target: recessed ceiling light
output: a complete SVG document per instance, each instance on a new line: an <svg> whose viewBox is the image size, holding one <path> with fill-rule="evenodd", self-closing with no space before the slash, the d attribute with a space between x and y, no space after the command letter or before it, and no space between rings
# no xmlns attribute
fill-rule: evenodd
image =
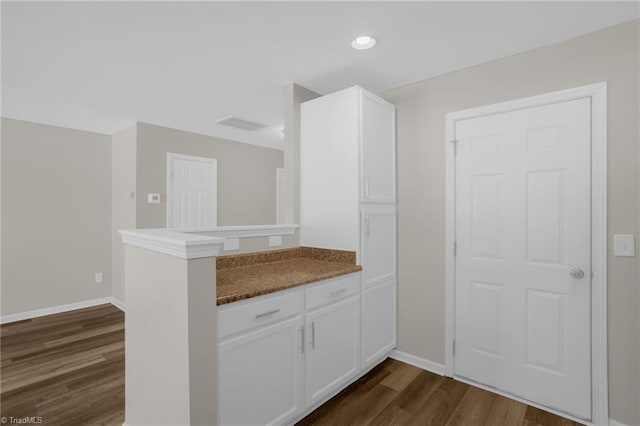
<svg viewBox="0 0 640 426"><path fill-rule="evenodd" d="M354 39L351 43L351 46L355 49L360 50L364 50L372 48L376 44L376 40L372 37L367 35L362 35L364 36L359 36Z"/></svg>

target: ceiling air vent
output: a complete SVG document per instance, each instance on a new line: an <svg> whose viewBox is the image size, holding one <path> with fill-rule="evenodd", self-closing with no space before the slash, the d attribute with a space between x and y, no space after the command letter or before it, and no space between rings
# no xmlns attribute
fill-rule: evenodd
<svg viewBox="0 0 640 426"><path fill-rule="evenodd" d="M217 121L214 123L217 124L232 127L248 131L253 131L267 127L267 126L262 124L253 122L236 117L232 116L228 116Z"/></svg>

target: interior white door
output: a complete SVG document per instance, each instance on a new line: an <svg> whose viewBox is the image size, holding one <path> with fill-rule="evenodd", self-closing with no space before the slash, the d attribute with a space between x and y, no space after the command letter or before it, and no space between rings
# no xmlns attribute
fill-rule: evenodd
<svg viewBox="0 0 640 426"><path fill-rule="evenodd" d="M217 161L210 158L187 156L168 153L167 162L168 166L167 213L167 228L200 228L216 226L217 222L217 181Z"/></svg>
<svg viewBox="0 0 640 426"><path fill-rule="evenodd" d="M590 97L548 105L458 121L455 128L457 143L456 170L456 207L455 374L581 418L591 419L591 317L590 309L591 297L591 209L590 196L591 104Z"/></svg>

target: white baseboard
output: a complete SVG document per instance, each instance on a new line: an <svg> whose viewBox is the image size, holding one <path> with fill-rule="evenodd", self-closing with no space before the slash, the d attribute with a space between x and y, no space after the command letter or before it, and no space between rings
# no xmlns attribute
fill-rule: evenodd
<svg viewBox="0 0 640 426"><path fill-rule="evenodd" d="M417 367L430 372L440 375L444 375L445 369L444 365L422 358L397 350L393 350L390 354L389 357L397 360Z"/></svg>
<svg viewBox="0 0 640 426"><path fill-rule="evenodd" d="M124 302L123 302L113 296L109 298L110 300L109 304L110 303L122 311L125 312L125 306Z"/></svg>
<svg viewBox="0 0 640 426"><path fill-rule="evenodd" d="M35 318L69 311L105 304L111 304L124 312L124 304L110 295L109 297L98 298L84 301L35 310L18 313L14 314L4 315L0 317L0 324L5 324L23 320Z"/></svg>

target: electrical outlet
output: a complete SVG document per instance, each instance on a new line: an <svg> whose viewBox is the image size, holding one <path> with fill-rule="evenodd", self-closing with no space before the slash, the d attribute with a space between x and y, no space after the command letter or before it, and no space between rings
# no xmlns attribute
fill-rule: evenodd
<svg viewBox="0 0 640 426"><path fill-rule="evenodd" d="M224 240L224 244L223 249L225 252L239 250L239 239L237 238L228 238Z"/></svg>
<svg viewBox="0 0 640 426"><path fill-rule="evenodd" d="M268 241L268 246L271 247L278 247L282 246L282 236L269 236Z"/></svg>
<svg viewBox="0 0 640 426"><path fill-rule="evenodd" d="M95 273L95 279L94 277L95 283L102 283L103 281L103 273L99 272L97 273Z"/></svg>

